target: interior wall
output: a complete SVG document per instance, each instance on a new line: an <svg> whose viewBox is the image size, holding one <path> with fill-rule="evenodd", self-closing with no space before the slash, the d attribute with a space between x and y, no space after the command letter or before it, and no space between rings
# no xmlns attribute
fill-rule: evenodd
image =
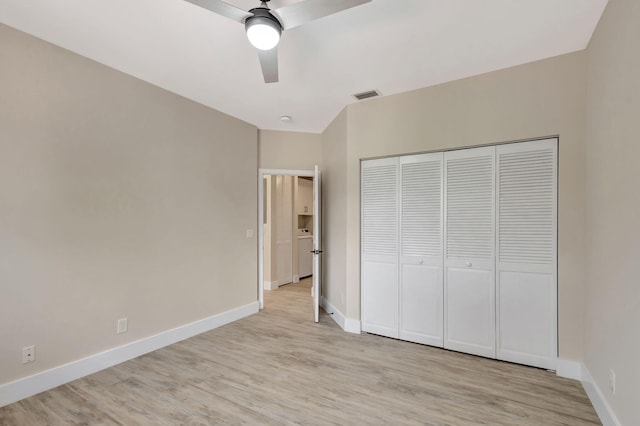
<svg viewBox="0 0 640 426"><path fill-rule="evenodd" d="M322 150L321 135L319 134L296 132L290 132L266 130L259 130L259 167L266 169L312 170L313 170L315 165L320 165L322 160Z"/></svg>
<svg viewBox="0 0 640 426"><path fill-rule="evenodd" d="M638 424L640 417L640 366L640 288L637 269L640 256L640 238L636 227L640 218L640 201L638 185L640 178L638 135L640 131L640 3L634 0L610 0L588 47L587 152L587 219L586 223L587 245L587 291L585 321L585 364L623 425ZM609 370L614 370L616 377L616 394L609 389Z"/></svg>
<svg viewBox="0 0 640 426"><path fill-rule="evenodd" d="M246 238L247 229L255 230L257 221L257 128L0 24L0 238L0 384L5 383L256 301L256 238ZM21 348L36 344L36 363L21 364ZM128 316L129 332L116 335L116 320Z"/></svg>
<svg viewBox="0 0 640 426"><path fill-rule="evenodd" d="M322 187L322 227L323 253L322 258L323 282L322 295L337 309L346 316L347 283L346 278L346 219L347 195L346 191L347 173L347 112L345 108L325 130L322 135L323 152L322 161L323 166Z"/></svg>
<svg viewBox="0 0 640 426"><path fill-rule="evenodd" d="M559 135L559 352L563 359L583 360L583 330L585 191L584 144L586 72L584 52L578 52L432 87L349 105L348 110L346 213L346 270L333 274L346 274L348 293L346 311L348 318L359 319L360 312L360 159L367 158L457 148L555 135Z"/></svg>

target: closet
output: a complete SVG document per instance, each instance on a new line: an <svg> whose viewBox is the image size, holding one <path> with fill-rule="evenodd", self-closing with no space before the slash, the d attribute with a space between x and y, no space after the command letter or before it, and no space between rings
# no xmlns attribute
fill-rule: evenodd
<svg viewBox="0 0 640 426"><path fill-rule="evenodd" d="M451 151L363 161L361 165L361 219L362 331L463 352L545 368L555 368L557 352L557 138Z"/></svg>

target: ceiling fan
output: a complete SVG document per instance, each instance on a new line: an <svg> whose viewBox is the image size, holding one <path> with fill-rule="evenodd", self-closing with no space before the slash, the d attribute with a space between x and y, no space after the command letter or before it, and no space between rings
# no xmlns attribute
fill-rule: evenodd
<svg viewBox="0 0 640 426"><path fill-rule="evenodd" d="M296 27L310 21L370 2L372 0L308 0L271 10L267 4L270 0L262 0L260 6L252 9L247 12L221 0L185 0L188 2L231 19L245 25L245 30L250 43L257 48L265 83L278 82L278 68L277 47L282 31Z"/></svg>

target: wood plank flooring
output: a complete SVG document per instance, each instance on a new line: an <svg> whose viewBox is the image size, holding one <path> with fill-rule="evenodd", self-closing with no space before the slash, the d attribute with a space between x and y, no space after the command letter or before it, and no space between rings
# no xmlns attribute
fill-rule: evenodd
<svg viewBox="0 0 640 426"><path fill-rule="evenodd" d="M260 313L0 409L0 425L201 425L224 424L389 425L591 425L600 423L580 383L557 377L550 372L366 334L358 335L344 333L325 312L319 324L313 323L309 280L265 293L265 309Z"/></svg>

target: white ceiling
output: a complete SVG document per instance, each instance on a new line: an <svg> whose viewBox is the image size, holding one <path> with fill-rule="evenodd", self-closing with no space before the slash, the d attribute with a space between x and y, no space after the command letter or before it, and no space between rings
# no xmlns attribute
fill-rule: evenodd
<svg viewBox="0 0 640 426"><path fill-rule="evenodd" d="M247 41L242 25L181 0L1 0L0 5L0 22L23 31L168 90L251 123L262 129L321 132L346 104L357 102L351 95L375 88L384 95L395 94L583 49L585 49L608 0L377 0L286 31L279 46L279 83L264 84L255 49ZM259 5L258 0L226 0L245 10ZM274 9L300 0L271 0L270 7ZM281 115L290 115L294 118L288 123L280 122Z"/></svg>

